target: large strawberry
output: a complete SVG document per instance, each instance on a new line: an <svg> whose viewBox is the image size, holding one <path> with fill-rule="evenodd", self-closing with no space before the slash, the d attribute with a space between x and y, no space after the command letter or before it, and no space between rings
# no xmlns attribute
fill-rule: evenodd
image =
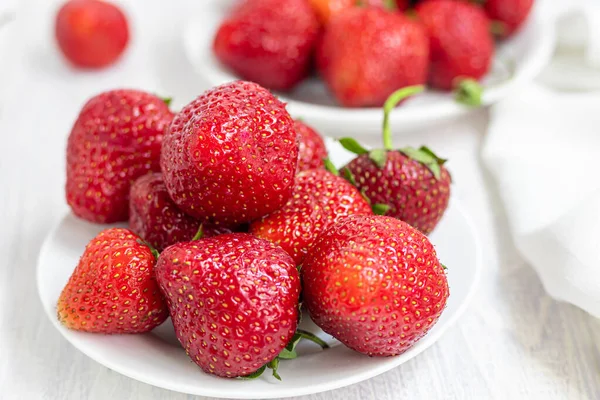
<svg viewBox="0 0 600 400"><path fill-rule="evenodd" d="M459 89L459 100L470 105L476 105L480 104L481 90L476 84L490 69L494 53L494 42L490 32L490 23L484 12L480 7L461 0L430 0L419 4L416 8L418 18L427 29L430 41L431 64L429 74L429 85L444 90Z"/></svg>
<svg viewBox="0 0 600 400"><path fill-rule="evenodd" d="M204 221L232 225L248 222L261 217L283 206L291 195L298 157L297 137L293 121L282 103L268 91L255 83L237 81L220 86L206 92L183 108L174 119L165 136L162 149L161 163L165 184L173 201L186 213Z"/></svg>
<svg viewBox="0 0 600 400"><path fill-rule="evenodd" d="M112 228L103 231L89 242L77 266L59 297L57 307L58 318L67 328L89 332L110 334L123 333L141 333L149 331L162 323L168 316L167 306L154 278L155 254L138 236L126 229Z"/></svg>
<svg viewBox="0 0 600 400"><path fill-rule="evenodd" d="M509 37L521 27L529 15L533 6L534 0L485 0L484 4L485 12L492 21L493 32L503 38Z"/></svg>
<svg viewBox="0 0 600 400"><path fill-rule="evenodd" d="M383 137L384 149L368 150L359 145L355 140L348 138L341 139L342 146L359 155L342 169L347 178L371 201L376 212L403 220L427 235L436 227L448 205L450 196L451 176L443 164L447 161L438 157L426 147L416 149L408 147L395 150L392 145L389 115L398 102L410 95L418 92L423 89L419 87L409 87L398 91L389 98L384 108L384 120Z"/></svg>
<svg viewBox="0 0 600 400"><path fill-rule="evenodd" d="M388 96L397 89L407 86L426 83L429 60L429 42L424 29L420 24L399 13L393 12L378 8L367 8L355 7L344 12L330 22L317 49L317 63L318 69L330 90L340 104L350 107L359 107L382 106Z"/></svg>
<svg viewBox="0 0 600 400"><path fill-rule="evenodd" d="M55 30L56 39L60 49L67 59L75 66L82 68L101 68L111 64L117 60L126 48L129 40L129 29L127 20L120 8L110 2L97 0L68 0L60 9L56 17Z"/></svg>
<svg viewBox="0 0 600 400"><path fill-rule="evenodd" d="M130 199L129 228L157 250L161 251L171 245L179 242L192 240L200 228L201 222L181 211L170 198L160 173L151 173L137 179L131 188ZM207 224L202 224L202 237L209 237L234 232L229 227Z"/></svg>
<svg viewBox="0 0 600 400"><path fill-rule="evenodd" d="M418 341L436 322L444 309L449 294L448 283L443 266L437 258L435 249L425 236L404 222L389 217L356 215L342 218L321 235L306 257L302 267L303 299L314 322L324 330L352 349L371 356L392 356L404 352Z"/></svg>
<svg viewBox="0 0 600 400"><path fill-rule="evenodd" d="M283 3L279 0L245 0L238 5L231 14L221 25L214 40L213 49L218 59L237 73L244 79L256 82L270 89L279 90L290 90L309 74L311 57L319 33L319 24L316 16L306 0L287 0Z"/></svg>
<svg viewBox="0 0 600 400"><path fill-rule="evenodd" d="M160 255L156 268L156 276L168 304L177 337L191 359L206 372L225 377L247 376L264 369L265 364L276 370L277 364L273 361L292 339L298 322L298 301L300 290L300 280L295 264L289 255L273 243L242 233L235 233L196 241L176 244L168 248Z"/></svg>
<svg viewBox="0 0 600 400"><path fill-rule="evenodd" d="M295 124L295 129L298 135L299 148L298 171L301 171L315 168L319 168L323 166L323 161L327 156L327 150L323 139L313 128L302 121L296 119Z"/></svg>
<svg viewBox="0 0 600 400"><path fill-rule="evenodd" d="M285 206L260 220L253 222L250 226L250 233L278 244L291 255L297 265L301 264L307 252L320 234L332 223L344 216L355 214L372 214L371 207L354 186L342 178L324 169L314 169L299 173L296 178L293 195Z"/></svg>
<svg viewBox="0 0 600 400"><path fill-rule="evenodd" d="M109 223L128 220L128 199L131 182L150 171L160 171L159 162L163 132L173 116L164 100L150 94L135 90L114 90L99 94L88 101L81 111L73 127L68 140L67 161L66 199L76 216L89 221L99 223Z"/></svg>

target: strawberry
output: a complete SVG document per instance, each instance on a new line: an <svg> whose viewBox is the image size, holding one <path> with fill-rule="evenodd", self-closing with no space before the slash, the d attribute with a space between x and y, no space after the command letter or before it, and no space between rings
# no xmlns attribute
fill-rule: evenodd
<svg viewBox="0 0 600 400"><path fill-rule="evenodd" d="M399 13L395 13L378 8L364 8L356 7L344 12L330 22L317 49L317 63L318 69L330 90L340 104L350 107L358 107L381 106L393 91L405 86L426 83L429 59L429 43L424 30L418 23Z"/></svg>
<svg viewBox="0 0 600 400"><path fill-rule="evenodd" d="M404 222L389 217L377 216L355 215L342 218L321 235L306 257L302 267L303 299L313 321L325 331L353 350L372 356L393 356L406 351L428 332L437 321L445 307L449 293L448 284L443 265L438 260L435 249L425 236Z"/></svg>
<svg viewBox="0 0 600 400"><path fill-rule="evenodd" d="M309 75L312 54L319 32L319 24L316 16L306 0L286 0L284 5L280 0L247 0L240 3L221 25L214 39L213 48L216 57L224 64L229 67L244 79L256 82L270 89L286 91L291 89Z"/></svg>
<svg viewBox="0 0 600 400"><path fill-rule="evenodd" d="M161 251L171 245L179 242L192 240L200 229L201 223L194 218L189 216L181 211L170 198L160 173L151 173L137 179L131 188L130 199L129 228L157 250ZM228 227L204 224L201 229L202 235L207 238L234 231Z"/></svg>
<svg viewBox="0 0 600 400"><path fill-rule="evenodd" d="M82 68L101 68L113 64L121 55L129 42L129 31L127 19L120 8L108 2L96 0L69 0L61 7L56 17L55 28L55 36L60 49L64 55L74 66Z"/></svg>
<svg viewBox="0 0 600 400"><path fill-rule="evenodd" d="M112 228L103 231L89 242L77 266L59 297L57 306L58 320L68 328L82 331L107 334L148 332L165 321L168 316L167 306L154 278L155 253L132 232L126 229Z"/></svg>
<svg viewBox="0 0 600 400"><path fill-rule="evenodd" d="M176 244L168 248L160 255L156 268L156 278L166 298L177 337L191 359L206 372L225 377L247 376L264 369L267 364L276 371L275 359L292 339L298 322L298 301L300 290L300 280L295 264L289 255L273 243L242 233L234 233L196 241Z"/></svg>
<svg viewBox="0 0 600 400"><path fill-rule="evenodd" d="M509 37L513 34L524 24L532 9L534 0L485 0L484 5L485 12L492 22L493 31L503 38Z"/></svg>
<svg viewBox="0 0 600 400"><path fill-rule="evenodd" d="M340 139L341 144L347 149L359 155L343 168L343 172L372 203L376 212L397 218L408 223L428 235L437 225L448 205L450 196L451 176L443 164L447 161L440 158L427 148L414 149L410 147L394 150L391 141L391 132L389 122L389 114L398 102L407 96L419 92L423 88L413 87L400 90L391 96L385 106L383 136L384 148L370 151L366 150L351 138Z"/></svg>
<svg viewBox="0 0 600 400"><path fill-rule="evenodd" d="M250 232L258 237L269 240L279 245L293 257L296 265L300 265L312 245L319 235L332 223L344 216L355 214L372 214L370 206L357 189L342 178L322 169L314 169L299 173L296 178L293 195L285 206L260 220L253 222L250 226Z"/></svg>
<svg viewBox="0 0 600 400"><path fill-rule="evenodd" d="M431 64L429 74L429 84L433 87L444 90L457 89L468 94L459 94L459 100L470 105L478 105L480 101L481 91L474 83L479 80L489 71L494 53L494 42L490 32L490 23L483 10L478 6L459 0L429 0L417 5L416 10L419 19L426 28L430 39Z"/></svg>
<svg viewBox="0 0 600 400"><path fill-rule="evenodd" d="M164 100L148 93L134 90L114 90L99 94L88 101L81 111L73 127L68 140L66 198L75 215L91 222L102 223L109 223L128 220L128 199L131 182L150 171L160 171L159 161L163 132L173 116Z"/></svg>
<svg viewBox="0 0 600 400"><path fill-rule="evenodd" d="M327 150L324 142L321 136L311 127L300 120L294 120L295 130L298 135L299 143L299 148L298 171L308 170L311 169L323 167L323 161L327 156Z"/></svg>
<svg viewBox="0 0 600 400"><path fill-rule="evenodd" d="M227 225L235 225L255 220L283 206L291 195L298 157L297 138L293 121L282 103L268 91L255 83L240 81L222 85L206 92L186 106L177 114L165 135L162 148L161 163L165 184L172 199L184 212L200 220Z"/></svg>

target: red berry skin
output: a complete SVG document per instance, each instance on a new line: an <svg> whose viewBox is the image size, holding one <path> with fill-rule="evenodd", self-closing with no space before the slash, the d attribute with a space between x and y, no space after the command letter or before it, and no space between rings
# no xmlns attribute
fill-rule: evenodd
<svg viewBox="0 0 600 400"><path fill-rule="evenodd" d="M291 195L298 158L298 143L293 121L282 103L267 90L254 83L239 81L220 86L206 92L182 109L168 129L164 139L161 160L164 181L172 199L186 213L201 220L227 225L237 225L257 219L283 206Z"/></svg>
<svg viewBox="0 0 600 400"><path fill-rule="evenodd" d="M93 0L69 0L61 7L56 17L55 30L55 36L60 49L64 55L74 66L82 68L102 68L114 63L121 55L127 46L129 39L129 31L127 19L121 10L115 5L105 1Z"/></svg>
<svg viewBox="0 0 600 400"><path fill-rule="evenodd" d="M250 226L250 232L256 236L276 243L292 256L296 264L300 265L310 248L321 233L325 231L330 224L345 216L355 214L372 214L371 207L354 186L342 178L322 169L314 169L299 173L296 178L293 195L285 206L260 220L253 222Z"/></svg>
<svg viewBox="0 0 600 400"><path fill-rule="evenodd" d="M358 189L368 197L372 204L385 204L391 207L385 215L397 218L409 224L427 235L432 232L439 222L448 206L450 197L451 176L447 169L442 165L440 179L436 179L432 172L424 165L398 151L388 151L386 164L381 169L366 154L358 156L345 166L353 174Z"/></svg>
<svg viewBox="0 0 600 400"><path fill-rule="evenodd" d="M301 121L297 120L294 123L296 132L298 136L299 146L298 172L311 169L320 168L324 166L323 160L328 156L327 150L323 139L313 128Z"/></svg>
<svg viewBox="0 0 600 400"><path fill-rule="evenodd" d="M159 258L156 269L156 276L168 304L177 337L191 359L206 372L224 377L233 377L249 375L276 357L292 338L297 326L300 279L293 260L279 247L267 241L242 233L234 233L197 241L176 244L166 249Z"/></svg>
<svg viewBox="0 0 600 400"><path fill-rule="evenodd" d="M84 253L59 298L57 308L58 320L68 328L81 331L106 334L143 333L151 330L164 322L168 316L166 303L154 277L155 257L149 247L141 243L139 237L127 229L113 228L103 231L88 243Z"/></svg>
<svg viewBox="0 0 600 400"><path fill-rule="evenodd" d="M286 0L284 5L280 0L247 0L240 3L232 13L221 25L214 39L213 50L216 56L220 61L246 80L253 81L269 89L286 91L291 89L307 77L310 71L312 53L319 33L319 23L315 14L306 0Z"/></svg>
<svg viewBox="0 0 600 400"><path fill-rule="evenodd" d="M330 90L340 104L347 107L381 107L387 98L396 90L407 86L424 84L427 78L429 59L429 43L423 27L402 14L372 7L368 8L357 7L348 10L331 20L317 48L317 67Z"/></svg>
<svg viewBox="0 0 600 400"><path fill-rule="evenodd" d="M444 90L452 90L457 84L457 79L468 78L479 80L489 71L494 53L494 42L490 32L491 30L490 23L482 8L470 3L459 0L430 0L419 4L416 8L418 18L426 28L429 36L430 44L431 62L429 76L429 83L432 87Z"/></svg>
<svg viewBox="0 0 600 400"><path fill-rule="evenodd" d="M502 29L502 33L500 36L504 38L511 36L523 25L530 13L534 2L533 0L487 0L484 5L486 14L494 22L500 22Z"/></svg>
<svg viewBox="0 0 600 400"><path fill-rule="evenodd" d="M201 224L198 220L182 212L170 198L160 173L151 173L138 178L131 187L130 198L129 228L159 252L171 245L180 242L192 240L198 231ZM209 225L202 226L203 237L207 238L227 233L231 233L235 230L228 227Z"/></svg>
<svg viewBox="0 0 600 400"><path fill-rule="evenodd" d="M355 216L344 217L321 235L307 256L302 267L303 298L313 321L325 331L353 350L372 356L394 356L406 351L428 332L437 321L445 307L449 292L446 275L433 246L424 235L404 222L385 216Z"/></svg>
<svg viewBox="0 0 600 400"><path fill-rule="evenodd" d="M130 186L138 177L152 171L160 171L159 162L163 132L174 117L163 100L151 94L139 91L122 89L105 92L90 99L83 107L73 127L68 140L67 153L67 166L66 199L76 216L91 222L100 223L110 223L128 220Z"/></svg>

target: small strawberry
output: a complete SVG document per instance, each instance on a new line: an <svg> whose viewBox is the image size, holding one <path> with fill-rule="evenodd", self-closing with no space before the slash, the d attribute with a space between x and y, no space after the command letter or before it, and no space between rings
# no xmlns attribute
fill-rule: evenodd
<svg viewBox="0 0 600 400"><path fill-rule="evenodd" d="M161 163L165 185L173 201L186 213L203 221L229 225L237 225L257 219L283 206L291 195L298 158L297 137L293 121L282 103L268 91L255 83L237 81L220 86L206 92L186 106L176 116L165 135L162 148Z"/></svg>
<svg viewBox="0 0 600 400"><path fill-rule="evenodd" d="M359 155L345 166L342 171L371 202L376 212L397 218L408 223L425 234L429 234L439 222L449 203L450 194L451 176L443 164L447 161L440 158L427 148L414 149L410 147L394 150L391 141L391 132L389 122L389 115L398 102L407 96L419 92L423 87L409 87L398 91L391 96L384 108L383 149L368 151L351 138L340 139L341 144L347 149Z"/></svg>
<svg viewBox="0 0 600 400"><path fill-rule="evenodd" d="M58 318L67 328L82 331L107 334L148 332L164 322L168 316L167 306L154 278L155 254L140 238L127 229L112 228L103 231L89 242L77 266L59 297L57 306Z"/></svg>
<svg viewBox="0 0 600 400"><path fill-rule="evenodd" d="M214 40L213 49L216 56L224 64L232 69L244 79L252 81L273 90L290 90L309 74L312 54L319 32L319 24L316 16L306 0L286 0L284 5L280 0L247 0L240 3L233 12L221 25Z"/></svg>
<svg viewBox="0 0 600 400"><path fill-rule="evenodd" d="M416 10L419 19L426 28L430 41L431 64L429 74L429 84L433 87L444 90L458 89L457 96L458 100L469 105L479 105L481 96L481 88L475 83L489 71L494 53L494 42L490 32L490 23L483 10L478 6L459 0L429 0L417 5Z"/></svg>
<svg viewBox="0 0 600 400"><path fill-rule="evenodd" d="M303 298L313 321L325 331L353 350L372 356L393 356L406 351L428 332L437 321L445 307L449 293L448 284L444 268L437 258L435 249L425 236L404 222L388 217L355 215L342 218L321 235L309 252L302 267Z"/></svg>
<svg viewBox="0 0 600 400"><path fill-rule="evenodd" d="M362 107L381 106L392 92L402 87L426 83L429 60L429 42L423 27L402 14L376 8L365 8L357 7L344 12L330 22L317 48L317 65L320 73L332 93L340 104L349 107Z"/></svg>
<svg viewBox="0 0 600 400"><path fill-rule="evenodd" d="M69 0L61 7L56 17L55 30L55 35L60 49L65 56L74 66L84 68L101 68L113 64L121 55L129 42L129 30L127 20L122 11L117 6L105 1L93 0Z"/></svg>
<svg viewBox="0 0 600 400"><path fill-rule="evenodd" d="M137 179L131 188L130 199L129 228L157 250L161 251L171 245L179 242L192 240L200 229L201 223L196 219L182 212L170 198L160 173L151 173ZM233 232L229 227L204 224L201 229L203 237L210 237Z"/></svg>
<svg viewBox="0 0 600 400"><path fill-rule="evenodd" d="M276 358L294 336L298 320L298 301L300 290L300 280L295 264L289 255L273 243L242 233L235 233L196 241L176 244L168 248L160 255L156 268L156 277L166 298L177 337L191 359L206 372L225 377L250 376L257 371L262 372L266 364L276 372Z"/></svg>
<svg viewBox="0 0 600 400"><path fill-rule="evenodd" d="M299 173L296 178L293 195L285 206L258 221L253 222L250 226L250 232L258 237L269 240L279 245L292 256L296 264L300 265L312 245L319 235L332 223L344 216L355 214L372 214L370 206L355 187L342 178L324 169L314 169Z"/></svg>
<svg viewBox="0 0 600 400"><path fill-rule="evenodd" d="M150 171L160 171L159 161L163 132L173 116L164 100L148 93L134 90L114 90L99 94L88 101L81 111L73 127L68 140L67 155L66 199L76 216L92 222L105 223L124 221L128 219L128 201L130 186L134 180Z"/></svg>
<svg viewBox="0 0 600 400"><path fill-rule="evenodd" d="M508 37L515 33L524 23L532 10L534 0L485 0L484 7L486 13L492 22L493 32L504 38Z"/></svg>
<svg viewBox="0 0 600 400"><path fill-rule="evenodd" d="M311 169L323 167L323 161L327 156L327 150L322 137L311 127L300 120L293 121L294 122L299 141L299 148L298 171L308 170Z"/></svg>

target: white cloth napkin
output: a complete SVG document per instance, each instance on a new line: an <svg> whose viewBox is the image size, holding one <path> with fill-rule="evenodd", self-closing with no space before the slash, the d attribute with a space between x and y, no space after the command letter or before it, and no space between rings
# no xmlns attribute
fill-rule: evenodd
<svg viewBox="0 0 600 400"><path fill-rule="evenodd" d="M538 273L548 293L556 299L571 303L600 318L600 180L598 159L600 155L600 91L580 92L584 89L600 88L585 80L579 72L585 69L586 73L600 83L600 1L570 1L558 0L555 7L546 9L550 18L558 17L560 37L557 57L566 52L571 59L555 60L540 81L525 88L492 108L488 135L483 151L484 162L495 178L506 212L517 249Z"/></svg>

